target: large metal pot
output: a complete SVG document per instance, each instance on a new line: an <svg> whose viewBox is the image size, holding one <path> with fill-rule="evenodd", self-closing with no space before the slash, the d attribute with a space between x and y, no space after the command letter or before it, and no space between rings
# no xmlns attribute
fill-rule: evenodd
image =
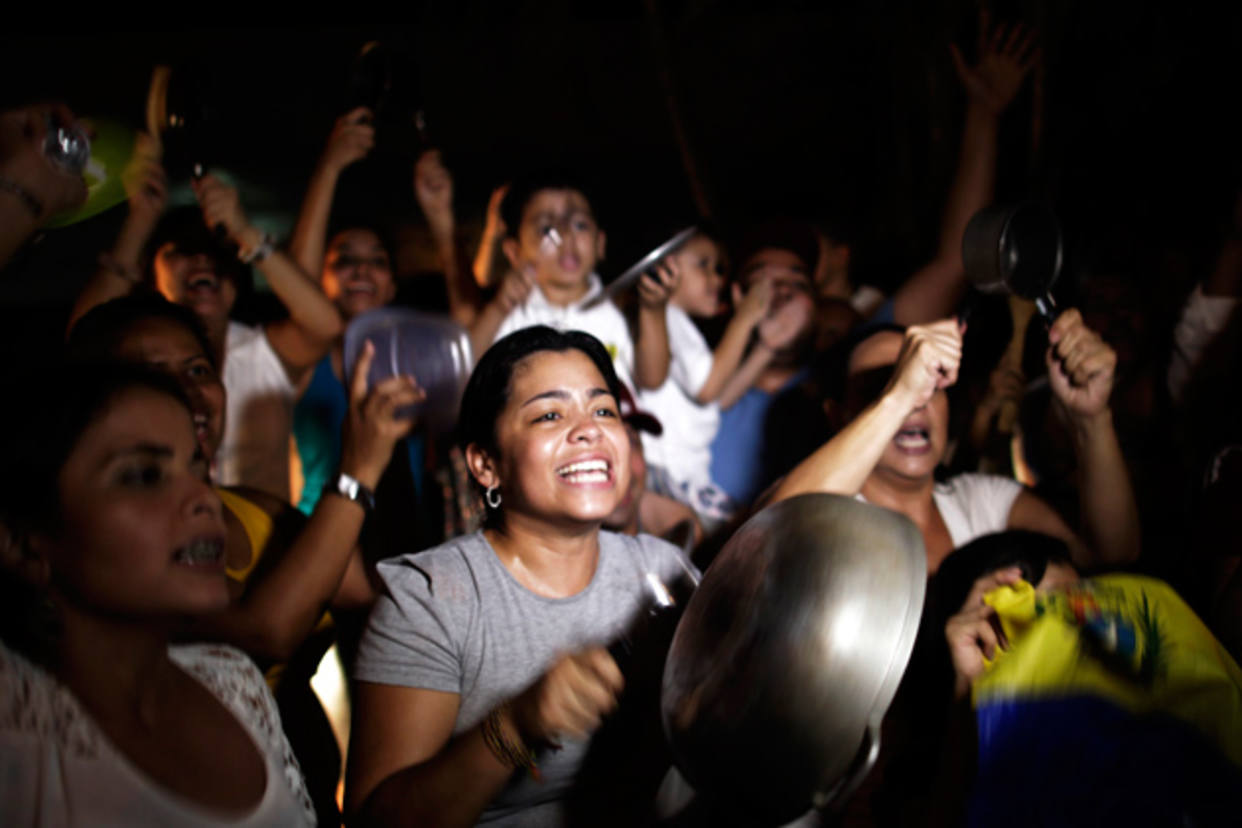
<svg viewBox="0 0 1242 828"><path fill-rule="evenodd" d="M756 820L777 824L846 796L860 783L878 755L880 722L894 695L913 648L925 593L926 559L920 532L905 516L842 496L810 493L773 505L749 520L724 547L685 609L667 659L662 686L662 710L666 734L680 770L701 794L738 806Z"/></svg>

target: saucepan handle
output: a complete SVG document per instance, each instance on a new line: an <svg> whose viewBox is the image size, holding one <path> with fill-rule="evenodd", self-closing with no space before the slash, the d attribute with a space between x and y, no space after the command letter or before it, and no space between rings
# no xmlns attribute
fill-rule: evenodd
<svg viewBox="0 0 1242 828"><path fill-rule="evenodd" d="M880 721L874 721L869 723L863 735L862 743L850 769L843 778L827 790L816 791L811 802L816 809L822 810L834 802L843 802L856 791L876 763L880 747Z"/></svg>

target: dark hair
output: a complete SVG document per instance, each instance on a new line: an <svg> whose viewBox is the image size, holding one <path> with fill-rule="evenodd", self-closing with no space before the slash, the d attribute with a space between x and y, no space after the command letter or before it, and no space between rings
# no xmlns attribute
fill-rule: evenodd
<svg viewBox="0 0 1242 828"><path fill-rule="evenodd" d="M599 224L599 217L593 202L591 189L581 176L568 170L552 168L530 172L516 179L511 183L501 204L501 217L505 224L507 237L514 238L518 236L524 212L528 205L539 192L546 190L572 190L581 193L587 201Z"/></svg>
<svg viewBox="0 0 1242 828"><path fill-rule="evenodd" d="M390 260L390 265L395 272L396 265L395 254L396 248L394 232L390 226L371 220L362 219L356 216L348 215L339 217L334 217L329 224L325 237L325 256L333 241L341 234L348 231L360 230L367 231L375 235ZM318 279L320 273L313 273L313 277Z"/></svg>
<svg viewBox="0 0 1242 828"><path fill-rule="evenodd" d="M116 361L115 352L126 335L139 323L154 319L165 320L181 326L194 336L207 358L218 371L212 347L198 317L186 307L170 302L158 293L144 290L99 304L82 316L71 329L65 347L66 360L75 364L93 364Z"/></svg>
<svg viewBox="0 0 1242 828"><path fill-rule="evenodd" d="M32 416L29 406L4 406L0 431L6 473L0 476L0 517L16 545L23 547L32 532L57 533L61 516L59 475L83 435L111 406L120 395L135 389L154 391L174 399L187 410L187 424L191 405L176 380L145 366L113 364L69 365L54 370L27 386L31 398L39 401L38 416ZM0 639L37 660L45 659L57 631L38 593L6 568L0 571Z"/></svg>
<svg viewBox="0 0 1242 828"><path fill-rule="evenodd" d="M619 401L621 397L621 385L606 349L598 339L582 331L560 331L540 325L518 330L497 341L483 355L473 370L463 395L458 428L458 443L463 450L471 444L475 444L494 456L498 451L496 436L496 423L509 398L514 370L517 364L533 354L546 351L559 352L578 350L590 358L602 375L610 393Z"/></svg>
<svg viewBox="0 0 1242 828"><path fill-rule="evenodd" d="M249 266L241 263L237 257L237 249L215 231L206 226L201 209L195 206L184 206L169 210L161 218L145 247L150 269L153 275L154 259L160 248L171 241L179 252L190 255L205 253L214 261L217 276L231 279L237 287L239 305L253 294L253 280Z"/></svg>
<svg viewBox="0 0 1242 828"><path fill-rule="evenodd" d="M1071 564L1070 549L1064 540L1046 534L1025 530L1008 530L981 536L956 550L941 563L935 577L939 607L946 618L957 612L969 594L974 582L984 575L1013 566L1021 567L1023 579L1034 586L1038 585L1050 563Z"/></svg>
<svg viewBox="0 0 1242 828"><path fill-rule="evenodd" d="M766 249L777 249L791 252L802 261L808 279L812 279L819 259L819 239L813 227L805 222L795 220L777 219L759 224L744 233L732 256L736 278L743 277L742 271L748 260L760 251Z"/></svg>

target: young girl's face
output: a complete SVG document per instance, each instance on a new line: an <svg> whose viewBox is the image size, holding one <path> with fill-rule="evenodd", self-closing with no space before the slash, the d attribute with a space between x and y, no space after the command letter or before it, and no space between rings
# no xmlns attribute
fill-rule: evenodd
<svg viewBox="0 0 1242 828"><path fill-rule="evenodd" d="M725 283L724 268L720 249L716 243L706 236L696 235L672 256L679 268L680 281L671 301L692 317L711 318L722 310L721 293Z"/></svg>

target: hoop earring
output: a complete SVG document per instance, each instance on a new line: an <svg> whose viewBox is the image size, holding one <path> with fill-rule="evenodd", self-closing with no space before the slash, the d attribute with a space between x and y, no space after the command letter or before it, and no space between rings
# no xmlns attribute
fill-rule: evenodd
<svg viewBox="0 0 1242 828"><path fill-rule="evenodd" d="M485 492L485 503L493 510L498 510L502 503L502 496L498 485L494 485L487 488Z"/></svg>

